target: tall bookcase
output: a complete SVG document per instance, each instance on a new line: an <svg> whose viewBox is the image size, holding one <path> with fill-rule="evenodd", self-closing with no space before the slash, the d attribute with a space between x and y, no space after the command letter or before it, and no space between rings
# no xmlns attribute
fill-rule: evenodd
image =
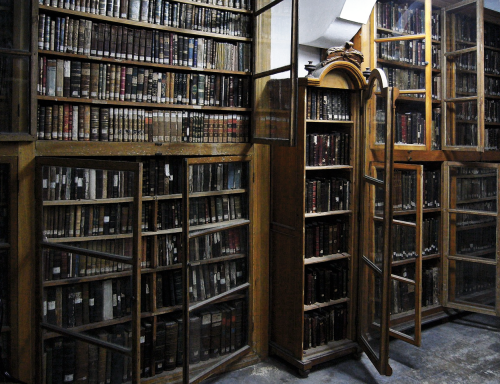
<svg viewBox="0 0 500 384"><path fill-rule="evenodd" d="M297 146L293 148L273 148L271 160L272 194L271 225L271 338L271 351L297 367L305 376L314 365L357 351L355 339L356 297L356 260L357 174L357 147L360 122L361 90L365 83L358 61L351 62L332 59L324 62L307 77L299 80L299 92Z"/></svg>

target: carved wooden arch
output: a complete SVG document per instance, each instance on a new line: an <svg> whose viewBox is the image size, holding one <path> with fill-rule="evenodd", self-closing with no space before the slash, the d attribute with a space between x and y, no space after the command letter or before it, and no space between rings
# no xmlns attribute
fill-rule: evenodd
<svg viewBox="0 0 500 384"><path fill-rule="evenodd" d="M351 83L354 89L359 90L364 88L367 83L362 73L358 67L351 62L339 60L330 63L324 66L321 66L313 71L310 77L307 76L308 84L312 86L319 86L325 77L331 72L335 71L339 71L347 76Z"/></svg>

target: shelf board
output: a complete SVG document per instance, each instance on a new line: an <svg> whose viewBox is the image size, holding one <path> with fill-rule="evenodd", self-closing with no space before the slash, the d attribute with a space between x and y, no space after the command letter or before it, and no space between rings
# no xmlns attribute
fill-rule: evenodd
<svg viewBox="0 0 500 384"><path fill-rule="evenodd" d="M461 257L480 257L484 255L490 254L494 254L495 256L496 252L497 254L496 247L491 248L482 250L481 250L465 253L456 253L456 256ZM488 259L484 259L486 260L490 260L489 257ZM493 260L495 259L490 259Z"/></svg>
<svg viewBox="0 0 500 384"><path fill-rule="evenodd" d="M497 200L497 196L491 196L493 197L488 197L471 199L456 201L456 204L467 204L479 202L486 202L491 201L493 202ZM476 178L480 175L470 175L473 176L477 176L473 178ZM496 175L492 174L491 177L496 177ZM455 209L459 209L461 208L457 208Z"/></svg>
<svg viewBox="0 0 500 384"><path fill-rule="evenodd" d="M347 214L351 214L352 212L352 210L339 210L335 211L331 211L318 213L305 213L305 218L310 218L319 217L330 216Z"/></svg>
<svg viewBox="0 0 500 384"><path fill-rule="evenodd" d="M169 195L162 195L148 196L144 196L143 194L142 201L145 202L150 202L158 200L169 200L180 199L182 198L182 194L171 194Z"/></svg>
<svg viewBox="0 0 500 384"><path fill-rule="evenodd" d="M236 293L246 290L250 287L250 283L247 282L230 289L230 290L204 300L195 302L189 305L189 309L188 307L189 312L194 311L208 305L213 304L222 300Z"/></svg>
<svg viewBox="0 0 500 384"><path fill-rule="evenodd" d="M408 215L412 214L416 214L416 210L414 209L410 210L394 210L393 213L394 216ZM426 213L441 212L441 208L440 207L438 208L423 208L423 212L424 214Z"/></svg>
<svg viewBox="0 0 500 384"><path fill-rule="evenodd" d="M48 287L58 286L96 281L126 277L130 277L133 271L129 270L128 271L116 272L105 273L88 276L81 276L55 280L44 281L42 284L43 288Z"/></svg>
<svg viewBox="0 0 500 384"><path fill-rule="evenodd" d="M207 155L211 156L215 153L221 156L226 155L245 155L249 153L252 147L251 143L164 143L142 142L143 143L131 142L65 141L39 140L35 142L37 156L107 156L143 156L166 155L177 155L180 153L186 156L200 156Z"/></svg>
<svg viewBox="0 0 500 384"><path fill-rule="evenodd" d="M484 49L486 49L494 51L500 52L500 47L486 46L485 44Z"/></svg>
<svg viewBox="0 0 500 384"><path fill-rule="evenodd" d="M307 166L305 167L306 171L309 170L343 170L341 169L348 170L352 170L353 168L353 166L349 165L330 165L326 166Z"/></svg>
<svg viewBox="0 0 500 384"><path fill-rule="evenodd" d="M193 35L197 37L212 37L220 40L237 41L251 42L253 38L235 36L187 29L177 28L145 22L107 16L84 12L70 10L62 8L43 5L40 4L38 9L53 12L60 14L71 15L94 20L105 21L115 24L127 25L137 27L178 33L186 35ZM225 10L232 10L232 8L225 7Z"/></svg>
<svg viewBox="0 0 500 384"><path fill-rule="evenodd" d="M157 316L160 315L162 315L172 313L179 311L181 311L183 307L182 305L174 305L176 306L172 306L157 308L156 312L153 314Z"/></svg>
<svg viewBox="0 0 500 384"><path fill-rule="evenodd" d="M439 252L438 254L434 254L424 255L422 257L422 261L437 259L441 258L441 254Z"/></svg>
<svg viewBox="0 0 500 384"><path fill-rule="evenodd" d="M109 204L126 203L130 203L134 201L134 197L125 197L121 198L113 198L99 199L95 199L63 200L47 200L43 202L43 206L58 206L81 205L88 205Z"/></svg>
<svg viewBox="0 0 500 384"><path fill-rule="evenodd" d="M322 355L327 354L334 353L338 350L343 349L347 347L358 347L358 344L348 339L343 339L345 340L333 341L323 345L313 348L308 349L303 351L303 360L312 360L321 356Z"/></svg>
<svg viewBox="0 0 500 384"><path fill-rule="evenodd" d="M500 78L500 74L497 74L486 72L484 74L485 77Z"/></svg>
<svg viewBox="0 0 500 384"><path fill-rule="evenodd" d="M176 65L158 63L138 60L133 60L118 58L97 56L72 53L66 53L40 49L37 50L39 55L58 57L72 59L78 59L102 62L113 63L121 65L131 65L152 68L160 68L164 70L171 70L187 72L201 72L233 75L250 76L251 72L236 71L213 69Z"/></svg>
<svg viewBox="0 0 500 384"><path fill-rule="evenodd" d="M500 127L500 122L485 122L485 126L487 126ZM498 149L494 149L492 150L496 150Z"/></svg>
<svg viewBox="0 0 500 384"><path fill-rule="evenodd" d="M304 312L310 311L330 306L337 304L348 302L350 301L350 300L347 296L346 298L342 298L337 300L330 300L329 302L321 303L316 303L309 305L304 305Z"/></svg>
<svg viewBox="0 0 500 384"><path fill-rule="evenodd" d="M392 267L394 267L408 264L415 263L418 258L414 257L412 257L402 260L393 260L391 264Z"/></svg>
<svg viewBox="0 0 500 384"><path fill-rule="evenodd" d="M237 254L222 256L218 257L209 259L192 261L189 262L191 266L205 265L208 264L216 263L233 260L245 258L247 257L247 254L239 253Z"/></svg>
<svg viewBox="0 0 500 384"><path fill-rule="evenodd" d="M131 101L109 100L104 100L85 98L64 97L52 96L46 96L38 95L37 98L40 101L47 101L69 103L79 103L97 105L105 105L125 107L150 108L162 108L169 109L211 111L245 112L251 111L251 108L223 107L200 105L180 104L139 102Z"/></svg>
<svg viewBox="0 0 500 384"><path fill-rule="evenodd" d="M197 192L190 192L189 195L190 198L204 197L213 196L227 195L240 194L246 193L248 191L245 189L240 189L242 188L238 189L224 190L217 191Z"/></svg>
<svg viewBox="0 0 500 384"><path fill-rule="evenodd" d="M307 265L332 261L342 259L349 258L351 255L347 253L339 253L341 254L324 255L326 256L318 257L304 258L304 264Z"/></svg>
<svg viewBox="0 0 500 384"><path fill-rule="evenodd" d="M247 219L238 219L234 220L231 220L220 222L198 225L194 226L190 226L190 232L195 231L206 231L215 232L224 230L232 228L238 226L247 225L251 222ZM144 236L151 236L167 234L182 233L182 227L168 229L153 231L142 232L141 234L144 238ZM190 234L193 236L193 233Z"/></svg>

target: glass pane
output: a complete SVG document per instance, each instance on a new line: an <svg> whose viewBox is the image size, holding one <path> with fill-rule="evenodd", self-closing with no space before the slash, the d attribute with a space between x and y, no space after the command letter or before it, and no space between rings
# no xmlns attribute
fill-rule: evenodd
<svg viewBox="0 0 500 384"><path fill-rule="evenodd" d="M477 95L477 91L478 81L476 71L477 71L476 52L471 52L463 54L448 56L447 59L449 68L455 68L455 77L448 77L448 81L446 93L446 97L449 98L473 96Z"/></svg>
<svg viewBox="0 0 500 384"><path fill-rule="evenodd" d="M490 259L496 259L496 235L497 233L496 218L491 216L486 216L467 214L451 214L450 220L456 222L456 235L450 239L450 255L459 255L472 256Z"/></svg>
<svg viewBox="0 0 500 384"><path fill-rule="evenodd" d="M256 93L255 98L256 102L255 111L255 138L271 138L284 139L288 140L290 136L291 112L291 104L292 100L291 93L291 86L290 71L257 79L255 81L255 87Z"/></svg>
<svg viewBox="0 0 500 384"><path fill-rule="evenodd" d="M378 42L376 47L379 61L383 63L386 61L393 62L397 64L405 63L410 68L413 66L422 66L421 70L424 71L425 55L425 44L423 40L402 40L398 41ZM410 70L406 70L401 67L397 74L402 78L409 73L413 72ZM392 34L383 33L379 33L377 37L380 38L385 38L392 37Z"/></svg>
<svg viewBox="0 0 500 384"><path fill-rule="evenodd" d="M285 0L277 5L257 16L257 28L259 31L259 38L256 44L255 69L256 73L270 70L291 64L292 15L292 0Z"/></svg>
<svg viewBox="0 0 500 384"><path fill-rule="evenodd" d="M377 4L377 24L380 28L392 30L392 35L403 34L421 34L425 33L425 24L424 5L419 2L407 2L398 4L392 1L379 1Z"/></svg>
<svg viewBox="0 0 500 384"><path fill-rule="evenodd" d="M397 68L391 67L387 65L382 65L381 67L384 71L388 80L390 87L397 87L401 90L425 89L425 73L424 69L413 69ZM403 95L405 96L421 98L425 97L424 93L419 94L415 94Z"/></svg>
<svg viewBox="0 0 500 384"><path fill-rule="evenodd" d="M385 143L387 122L387 112L386 99L381 97L376 97L376 111L375 120L371 123L375 125L375 144L381 144Z"/></svg>
<svg viewBox="0 0 500 384"><path fill-rule="evenodd" d="M351 120L351 92L344 90L316 88L308 88L307 93L307 101L308 105L307 114L307 119L314 120L334 120L347 121Z"/></svg>
<svg viewBox="0 0 500 384"><path fill-rule="evenodd" d="M450 167L450 175L452 179L452 183L451 187L455 188L455 192L450 201L450 208L468 210L474 210L488 212L497 212L497 168L491 168L455 167Z"/></svg>
<svg viewBox="0 0 500 384"><path fill-rule="evenodd" d="M52 378L51 382L106 382L106 377L110 378L110 382L129 382L132 377L132 359L124 354L83 341L64 337L52 337L44 342L43 355L43 369L48 379ZM132 343L132 332L130 323L126 323L87 332L88 336L130 348Z"/></svg>
<svg viewBox="0 0 500 384"><path fill-rule="evenodd" d="M29 27L32 23L29 23L31 10L30 2L18 2L14 0L2 0L0 7L0 24L2 27L0 30L0 48L24 50L29 50L30 38ZM20 24L25 27L20 27Z"/></svg>
<svg viewBox="0 0 500 384"><path fill-rule="evenodd" d="M267 5L276 0L255 0L255 10L257 11Z"/></svg>
<svg viewBox="0 0 500 384"><path fill-rule="evenodd" d="M391 281L391 306L390 311L393 324L397 318L402 316L403 312L407 315L415 310L415 284L406 283L392 278ZM399 266L393 268L393 274L411 280L415 281L415 264L409 264L407 265ZM414 334L415 325L412 317L411 323L407 329L405 323L405 334L412 335Z"/></svg>
<svg viewBox="0 0 500 384"><path fill-rule="evenodd" d="M0 164L0 243L10 243L9 236L9 226L8 228L9 220L9 173L9 164Z"/></svg>
<svg viewBox="0 0 500 384"><path fill-rule="evenodd" d="M473 100L474 101L454 102L446 102L447 114L447 128L446 145L455 146L477 146L478 142L478 114L477 101Z"/></svg>
<svg viewBox="0 0 500 384"><path fill-rule="evenodd" d="M364 293L364 298L362 302L361 309L362 316L360 316L361 326L361 335L371 348L378 360L380 358L381 338L381 331L380 324L381 320L382 292L382 280L380 275L376 273L369 267L363 263L361 265L363 269Z"/></svg>
<svg viewBox="0 0 500 384"><path fill-rule="evenodd" d="M28 132L29 123L30 109L29 96L29 57L19 57L11 55L0 54L0 132Z"/></svg>
<svg viewBox="0 0 500 384"><path fill-rule="evenodd" d="M476 30L477 26L476 21L476 3L473 3L447 12L447 25L446 27L448 31L455 31L455 33L450 35L446 43L446 51L448 52L471 47L477 44Z"/></svg>
<svg viewBox="0 0 500 384"><path fill-rule="evenodd" d="M247 301L244 299L238 299L206 307L190 315L189 334L189 359L190 369L194 370L204 362L210 360L212 364L216 364L230 354L235 352L247 344L247 324L246 320L247 306Z"/></svg>
<svg viewBox="0 0 500 384"><path fill-rule="evenodd" d="M496 276L496 266L478 263L450 260L449 283L449 300L453 302L460 302L472 305L483 305L491 308L495 308L496 292L495 288Z"/></svg>

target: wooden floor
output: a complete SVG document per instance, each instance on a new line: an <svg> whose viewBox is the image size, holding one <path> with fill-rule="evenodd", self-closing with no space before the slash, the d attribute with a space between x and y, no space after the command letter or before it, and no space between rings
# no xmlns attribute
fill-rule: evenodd
<svg viewBox="0 0 500 384"><path fill-rule="evenodd" d="M280 360L271 357L266 361L244 369L214 377L207 383L220 384L268 384L285 383L296 384L325 383L352 383L375 384L380 383L417 384L500 384L500 319L485 315L465 314L443 324L437 324L426 327L422 334L422 347L418 348L396 340L391 341L390 363L394 374L390 377L380 377L365 355L358 361L348 358L314 368L307 378L300 378L295 369Z"/></svg>

